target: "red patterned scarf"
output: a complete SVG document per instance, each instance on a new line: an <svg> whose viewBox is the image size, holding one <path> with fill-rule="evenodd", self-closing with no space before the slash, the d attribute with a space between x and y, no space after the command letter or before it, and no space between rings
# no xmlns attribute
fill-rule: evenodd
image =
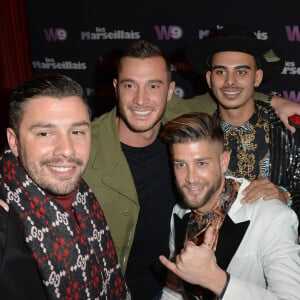
<svg viewBox="0 0 300 300"><path fill-rule="evenodd" d="M52 195L46 193L31 180L10 150L5 149L0 159L1 176L0 181L0 198L6 200L16 212L23 226L25 239L37 262L43 282L46 288L49 299L131 299L125 283L110 232L101 209L92 192L82 179L79 185L78 190L74 195L74 201L72 205L76 221L54 200Z"/></svg>

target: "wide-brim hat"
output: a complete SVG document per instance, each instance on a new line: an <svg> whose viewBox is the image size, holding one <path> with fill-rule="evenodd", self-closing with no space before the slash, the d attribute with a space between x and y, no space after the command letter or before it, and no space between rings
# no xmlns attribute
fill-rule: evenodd
<svg viewBox="0 0 300 300"><path fill-rule="evenodd" d="M280 74L284 66L285 60L279 49L275 49L268 40L264 40L258 39L252 31L245 27L239 24L230 24L225 26L220 30L216 31L207 38L200 41L196 44L192 45L186 49L185 55L188 63L191 65L195 72L205 75L208 70L210 70L210 62L213 54L225 51L232 51L243 52L254 56L258 63L258 67L263 70L264 73L263 80L267 80Z"/></svg>

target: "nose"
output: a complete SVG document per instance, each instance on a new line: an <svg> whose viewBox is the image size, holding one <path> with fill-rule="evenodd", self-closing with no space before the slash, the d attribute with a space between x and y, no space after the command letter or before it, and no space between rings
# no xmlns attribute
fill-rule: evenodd
<svg viewBox="0 0 300 300"><path fill-rule="evenodd" d="M54 155L57 156L69 157L73 156L75 151L74 148L74 143L71 136L68 134L62 134L64 135L60 135L56 140L56 144L54 150Z"/></svg>
<svg viewBox="0 0 300 300"><path fill-rule="evenodd" d="M190 167L188 167L187 170L186 177L185 179L187 183L192 184L196 182L196 176L194 168Z"/></svg>
<svg viewBox="0 0 300 300"><path fill-rule="evenodd" d="M139 87L136 92L134 98L134 103L138 105L143 105L145 103L147 95L146 96L146 92L143 88Z"/></svg>
<svg viewBox="0 0 300 300"><path fill-rule="evenodd" d="M235 74L232 72L228 72L227 76L226 77L226 83L229 85L234 85L236 81Z"/></svg>

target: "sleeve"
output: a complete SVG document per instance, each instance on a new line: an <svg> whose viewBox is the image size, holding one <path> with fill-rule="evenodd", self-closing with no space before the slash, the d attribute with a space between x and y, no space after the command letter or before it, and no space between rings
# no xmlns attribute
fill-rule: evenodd
<svg viewBox="0 0 300 300"><path fill-rule="evenodd" d="M262 92L257 92L255 91L254 95L254 99L257 100L264 101L262 102L267 102L268 100L269 95L268 94L260 93Z"/></svg>
<svg viewBox="0 0 300 300"><path fill-rule="evenodd" d="M256 284L252 282L246 281L231 274L231 278L222 300L239 299L247 300L260 299L266 300L277 299L295 300L299 299L300 291L300 246L297 242L297 233L298 221L294 211L290 209L287 209L272 219L266 219L267 226L262 229L261 240L257 243L258 253L258 259L261 263L265 280L265 284L260 283Z"/></svg>
<svg viewBox="0 0 300 300"><path fill-rule="evenodd" d="M203 112L212 115L215 111L217 107L216 102L212 98L208 92L201 95L196 95L195 97L188 99L182 99L174 93L170 101L168 102L167 106L166 111L163 118L163 124L185 113L194 112ZM268 95L259 92L255 92L254 98L257 100L260 100L266 103L268 99Z"/></svg>

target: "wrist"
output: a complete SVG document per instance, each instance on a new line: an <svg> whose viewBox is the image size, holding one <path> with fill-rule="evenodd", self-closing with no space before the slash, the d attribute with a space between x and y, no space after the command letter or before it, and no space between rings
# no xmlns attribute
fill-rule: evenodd
<svg viewBox="0 0 300 300"><path fill-rule="evenodd" d="M289 206L289 208L292 204L292 197L290 193L285 187L281 186L278 187L285 193L285 197L287 206Z"/></svg>
<svg viewBox="0 0 300 300"><path fill-rule="evenodd" d="M226 271L226 280L221 292L218 297L218 299L222 299L227 289L230 279L230 273Z"/></svg>
<svg viewBox="0 0 300 300"><path fill-rule="evenodd" d="M271 107L275 109L277 105L276 104L276 100L278 100L278 97L281 97L281 94L277 92L273 91L272 91L268 94L267 98L266 103Z"/></svg>

